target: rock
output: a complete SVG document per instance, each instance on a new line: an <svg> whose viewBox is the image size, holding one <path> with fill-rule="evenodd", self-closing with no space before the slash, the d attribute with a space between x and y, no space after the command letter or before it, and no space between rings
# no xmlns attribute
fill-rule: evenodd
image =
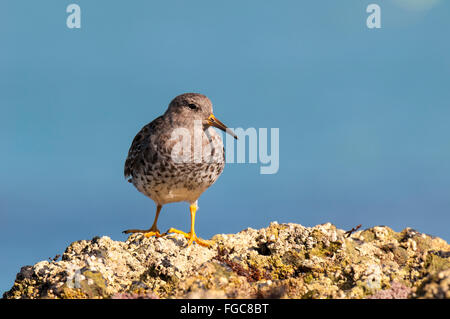
<svg viewBox="0 0 450 319"><path fill-rule="evenodd" d="M371 299L404 299L408 298L409 294L411 293L411 289L408 287L402 284L394 281L389 289L381 290L377 292L373 295L368 298Z"/></svg>
<svg viewBox="0 0 450 319"><path fill-rule="evenodd" d="M125 242L115 241L106 236L74 242L65 250L61 261L42 261L32 266L22 267L12 288L3 294L3 298L114 298L118 299L141 298L450 298L450 246L442 239L423 234L409 228L397 233L388 227L380 226L356 232L348 236L341 230L329 223L308 228L297 224L284 224L272 223L269 227L257 230L249 228L236 234L220 234L212 238L213 245L208 249L195 244L186 248L187 241L183 236L175 234L159 238L147 238L141 234L132 234Z"/></svg>
<svg viewBox="0 0 450 319"><path fill-rule="evenodd" d="M417 295L420 298L431 298L450 299L450 269L446 269L437 273L433 273L428 276L418 290Z"/></svg>

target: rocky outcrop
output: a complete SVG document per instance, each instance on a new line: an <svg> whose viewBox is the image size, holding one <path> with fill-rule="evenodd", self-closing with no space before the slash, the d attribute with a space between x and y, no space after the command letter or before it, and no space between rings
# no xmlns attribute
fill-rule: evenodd
<svg viewBox="0 0 450 319"><path fill-rule="evenodd" d="M236 234L217 235L212 238L213 245L208 249L195 244L188 247L183 236L174 234L159 238L147 238L141 234L133 234L124 242L114 241L104 236L72 243L63 254L61 261L42 261L32 266L22 267L12 288L4 294L4 298L240 298L450 298L450 246L442 239L423 234L409 228L398 233L387 227L376 227L348 234L329 223L312 227L306 227L296 224L282 224L272 223L269 227L257 230L249 228Z"/></svg>

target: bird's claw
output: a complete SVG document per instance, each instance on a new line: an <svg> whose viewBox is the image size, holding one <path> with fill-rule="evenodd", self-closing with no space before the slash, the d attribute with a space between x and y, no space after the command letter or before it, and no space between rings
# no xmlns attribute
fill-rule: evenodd
<svg viewBox="0 0 450 319"><path fill-rule="evenodd" d="M192 232L187 233L177 229L171 228L164 234L173 233L175 233L183 235L188 241L187 246L193 245L191 244L194 242L204 247L210 247L211 245L210 241L204 240L196 236L195 232L192 233Z"/></svg>
<svg viewBox="0 0 450 319"><path fill-rule="evenodd" d="M159 230L157 229L142 230L134 229L129 229L131 230L127 230L123 231L124 234L137 233L143 233L146 238L152 237L153 236L158 237L156 238L162 237Z"/></svg>

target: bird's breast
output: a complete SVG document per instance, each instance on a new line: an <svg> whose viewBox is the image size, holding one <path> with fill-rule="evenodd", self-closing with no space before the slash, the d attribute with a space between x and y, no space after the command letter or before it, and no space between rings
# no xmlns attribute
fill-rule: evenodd
<svg viewBox="0 0 450 319"><path fill-rule="evenodd" d="M220 136L212 127L211 131L207 130L206 135L207 140L203 139L202 146L200 149L192 143L190 148L191 152L188 156L180 156L176 153L180 151L180 145L176 143L166 144L162 147L157 147L156 157L147 163L133 179L133 183L139 191L151 198L159 204L182 201L195 201L208 188L216 181L224 169L225 161L223 142Z"/></svg>

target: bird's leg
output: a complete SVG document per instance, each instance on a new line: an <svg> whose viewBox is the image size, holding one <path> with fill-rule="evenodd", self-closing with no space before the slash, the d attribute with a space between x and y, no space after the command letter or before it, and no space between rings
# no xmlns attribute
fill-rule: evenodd
<svg viewBox="0 0 450 319"><path fill-rule="evenodd" d="M200 238L196 236L195 231L195 217L197 208L197 204L195 203L190 205L191 223L191 231L188 233L172 228L168 229L168 233L175 233L183 235L185 238L189 239L188 244L186 245L190 246L194 241L198 244L205 247L209 247L211 245L208 241L200 239Z"/></svg>
<svg viewBox="0 0 450 319"><path fill-rule="evenodd" d="M157 205L157 208L155 218L153 224L150 229L147 230L131 229L123 231L123 233L127 234L132 233L144 233L145 237L150 237L154 236L159 237L163 236L160 233L160 232L157 227L157 222L162 206L163 205Z"/></svg>

